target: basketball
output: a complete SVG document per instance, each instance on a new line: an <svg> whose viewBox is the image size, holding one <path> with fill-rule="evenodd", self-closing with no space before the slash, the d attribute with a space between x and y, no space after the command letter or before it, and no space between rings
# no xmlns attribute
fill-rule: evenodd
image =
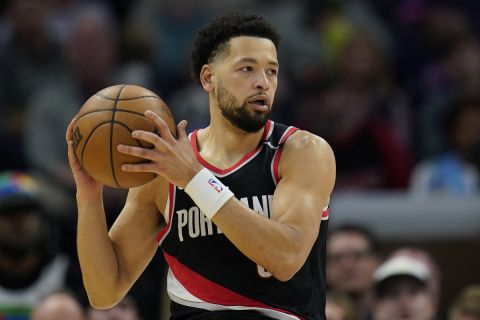
<svg viewBox="0 0 480 320"><path fill-rule="evenodd" d="M135 130L141 130L153 132L157 131L156 127L143 115L146 110L151 110L161 117L167 124L172 134L176 134L176 126L172 115L168 107L162 99L151 91L142 87L133 85L116 85L101 90L87 100L79 111L73 133L74 147L77 158L88 174L103 184L116 188L129 188L143 185L156 177L155 173L137 173L125 172L121 170L121 165L127 163L138 164L148 160L117 152L117 145L122 144L147 148L153 148L151 144L132 138L131 133Z"/></svg>

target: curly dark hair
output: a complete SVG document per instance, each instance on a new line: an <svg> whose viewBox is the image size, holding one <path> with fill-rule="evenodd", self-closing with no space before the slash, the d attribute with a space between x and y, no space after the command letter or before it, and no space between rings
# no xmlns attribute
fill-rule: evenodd
<svg viewBox="0 0 480 320"><path fill-rule="evenodd" d="M197 36L193 44L191 55L191 77L200 84L199 74L203 65L211 62L220 54L228 52L228 42L231 38L239 36L251 36L270 39L278 50L281 37L271 24L270 24L262 17L253 13L232 11L224 15L213 18L208 24L198 30Z"/></svg>

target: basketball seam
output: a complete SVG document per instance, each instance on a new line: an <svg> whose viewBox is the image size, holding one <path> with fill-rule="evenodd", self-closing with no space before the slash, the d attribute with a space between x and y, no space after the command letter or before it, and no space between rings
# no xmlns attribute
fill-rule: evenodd
<svg viewBox="0 0 480 320"><path fill-rule="evenodd" d="M114 120L113 123L116 124L123 126L125 128L131 133L134 131L124 123L120 121ZM144 148L146 147L141 143L141 141L137 139L133 139L137 144L137 146Z"/></svg>
<svg viewBox="0 0 480 320"><path fill-rule="evenodd" d="M91 111L84 113L79 117L77 117L76 121L77 121L87 115L89 115L98 112L111 112L114 110L111 108L107 108L105 109L99 109L92 111ZM119 109L121 108L115 110L118 112L123 112L135 114L140 116L144 117L144 115L143 113L130 110L126 109Z"/></svg>
<svg viewBox="0 0 480 320"><path fill-rule="evenodd" d="M121 187L118 182L115 171L114 163L113 158L113 132L115 120L115 115L118 102L121 94L123 90L127 85L123 85L118 92L117 96L114 103L112 110L112 116L110 126L110 142L109 140L110 148L110 161L112 173L114 181L117 186L117 187L121 188Z"/></svg>
<svg viewBox="0 0 480 320"><path fill-rule="evenodd" d="M128 130L130 133L134 131L129 127L129 126L122 122L118 121L114 121L113 123L121 126ZM138 147L145 148L147 147L142 144L141 140L135 139L133 139L136 143ZM155 176L156 176L155 173L151 173Z"/></svg>
<svg viewBox="0 0 480 320"><path fill-rule="evenodd" d="M126 101L139 99L146 98L152 98L161 100L161 98L157 96L148 95L132 97L130 98L113 98L105 96L101 94L98 93L94 95L97 96L106 100L117 101L115 102L122 101ZM126 86L126 85L123 86L121 90Z"/></svg>
<svg viewBox="0 0 480 320"><path fill-rule="evenodd" d="M91 137L96 130L101 126L105 124L111 123L111 121L105 121L101 123L100 123L92 129L86 139L84 144L82 148L81 154L80 161L83 167L84 160L83 162L84 154L85 150Z"/></svg>

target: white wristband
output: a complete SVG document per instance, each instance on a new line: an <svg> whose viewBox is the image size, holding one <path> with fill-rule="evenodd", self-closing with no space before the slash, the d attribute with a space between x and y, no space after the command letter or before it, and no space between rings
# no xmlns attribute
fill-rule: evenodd
<svg viewBox="0 0 480 320"><path fill-rule="evenodd" d="M222 184L208 169L204 168L199 172L197 173L187 185L184 190L192 199L210 221L218 211L234 194L230 191L228 187Z"/></svg>

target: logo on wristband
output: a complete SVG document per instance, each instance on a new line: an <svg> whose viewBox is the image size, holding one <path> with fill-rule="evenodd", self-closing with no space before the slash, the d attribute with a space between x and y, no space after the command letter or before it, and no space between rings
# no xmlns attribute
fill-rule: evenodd
<svg viewBox="0 0 480 320"><path fill-rule="evenodd" d="M223 192L223 188L219 182L212 178L211 177L208 181L208 182L219 194L222 190Z"/></svg>

